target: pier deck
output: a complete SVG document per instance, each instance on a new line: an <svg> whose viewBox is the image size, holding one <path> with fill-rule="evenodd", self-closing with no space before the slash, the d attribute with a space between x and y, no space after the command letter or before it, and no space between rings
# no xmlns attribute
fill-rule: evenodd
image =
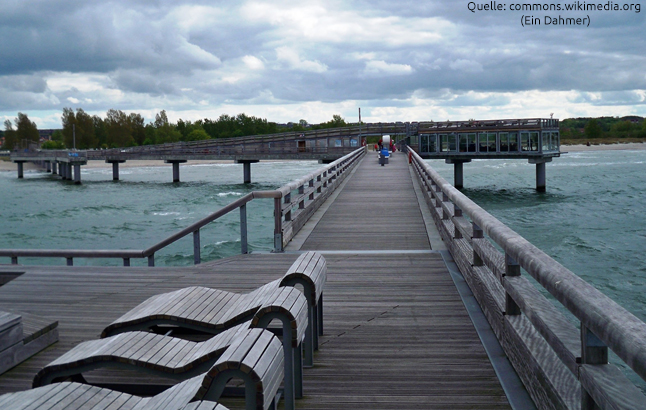
<svg viewBox="0 0 646 410"><path fill-rule="evenodd" d="M426 230L404 154L395 154L387 167L379 167L373 154L368 154L335 199L293 242L295 250L322 250L328 262L328 279L324 296L324 315L325 333L315 357L315 367L304 371L304 398L296 402L299 409L351 409L464 408L493 409L509 408L509 404L440 253L441 243L435 243ZM26 272L0 289L0 309L8 308L36 314L59 321L60 342L0 377L0 393L27 389L39 369L81 341L96 338L103 327L149 296L191 285L210 286L232 291L248 291L281 276L298 255L294 251L281 254L262 254L242 255L192 267L175 268L113 267L4 267L0 269Z"/></svg>

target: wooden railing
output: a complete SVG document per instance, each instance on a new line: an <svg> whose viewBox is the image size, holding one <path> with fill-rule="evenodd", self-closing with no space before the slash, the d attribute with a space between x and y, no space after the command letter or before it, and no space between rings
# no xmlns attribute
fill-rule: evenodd
<svg viewBox="0 0 646 410"><path fill-rule="evenodd" d="M546 409L646 409L646 396L615 365L608 363L608 347L642 379L646 381L646 324L506 226L476 204L447 182L418 155L410 149L414 167L432 215L444 241L484 312L500 343L537 406ZM574 324L521 273L521 267L530 275L577 319Z"/></svg>
<svg viewBox="0 0 646 410"><path fill-rule="evenodd" d="M124 266L130 266L130 260L134 258L148 258L148 266L155 266L155 254L171 244L191 234L194 242L193 251L195 264L201 263L200 229L235 210L240 209L240 225L241 253L248 253L247 232L247 213L246 204L255 199L274 198L274 252L282 252L285 246L298 232L310 217L331 194L365 154L367 148L363 147L301 178L272 191L253 191L193 224L144 250L86 250L72 249L68 250L58 249L0 249L0 257L11 257L11 264L18 264L18 257L51 258L65 258L68 266L73 266L73 258L122 258Z"/></svg>

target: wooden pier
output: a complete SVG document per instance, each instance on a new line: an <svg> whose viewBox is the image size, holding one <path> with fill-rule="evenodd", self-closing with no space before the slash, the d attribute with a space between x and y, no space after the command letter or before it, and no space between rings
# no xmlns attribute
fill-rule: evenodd
<svg viewBox="0 0 646 410"><path fill-rule="evenodd" d="M593 400L601 408L646 408L646 397L607 360L609 347L643 379L646 372L646 325L614 303L480 209L429 169L419 156L395 153L386 167L380 167L375 154L368 151L349 168L334 166L275 192L275 210L278 253L241 255L188 267L62 267L6 265L0 268L0 273L20 275L0 288L0 310L11 309L59 321L59 342L0 376L0 393L26 390L40 369L82 341L96 339L105 326L150 296L189 286L204 286L245 293L282 276L302 251L321 251L327 261L327 281L324 293L324 331L312 368L304 368L304 397L296 402L297 409L473 409L592 408ZM582 322L580 332L520 274L520 266L537 279ZM103 383L118 383L120 373L113 371L96 376ZM240 402L234 399L222 403L233 409L240 408ZM488 240L499 244L506 253L500 254Z"/></svg>
<svg viewBox="0 0 646 410"><path fill-rule="evenodd" d="M299 409L330 409L475 408L490 409L509 408L507 399L452 280L441 254L432 248L443 249L441 242L432 244L426 231L405 156L400 154L388 167L379 167L376 158L366 157L311 231L304 230L303 249L322 250L328 262L328 282L326 286L324 315L325 333L315 357L315 367L304 369L304 397L296 402ZM295 251L281 254L251 254L185 268L91 267L21 267L3 268L26 273L0 288L0 305L58 320L60 340L57 344L0 377L0 393L28 389L37 371L81 341L97 338L102 328L149 296L191 285L209 286L234 291L248 291L281 276L298 255ZM378 181L392 181L385 193L376 188Z"/></svg>

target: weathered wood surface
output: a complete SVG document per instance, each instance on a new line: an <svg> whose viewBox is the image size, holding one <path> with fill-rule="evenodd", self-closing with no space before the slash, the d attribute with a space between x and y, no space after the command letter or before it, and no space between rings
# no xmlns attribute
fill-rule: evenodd
<svg viewBox="0 0 646 410"><path fill-rule="evenodd" d="M321 339L321 348L315 356L315 367L304 371L304 399L298 400L297 408L401 408L405 407L444 408L507 408L506 399L440 256L436 254L398 256L350 255L326 255L328 267L325 313L325 334ZM256 255L252 254L228 259L195 268L32 268L9 288L0 288L0 304L11 303L20 305L21 309L55 317L60 321L61 342L0 377L0 393L27 389L38 370L81 341L96 338L104 325L152 294L198 283L234 291L248 291L283 274L297 257L289 254Z"/></svg>
<svg viewBox="0 0 646 410"><path fill-rule="evenodd" d="M301 247L302 250L409 250L431 249L414 190L405 154L397 153L393 154L388 165L379 166L375 152L369 152L329 209L318 223L313 231Z"/></svg>
<svg viewBox="0 0 646 410"><path fill-rule="evenodd" d="M297 401L297 409L399 409L414 408L435 409L509 409L509 404L439 253L378 253L326 253L327 279L325 290L324 334L320 339L320 350L315 354L314 367L304 369L304 398ZM37 371L81 341L96 338L105 326L150 296L194 285L212 287L234 292L248 292L267 282L280 278L297 258L296 254L249 254L188 268L29 267L25 275L0 288L0 307L10 304L60 321L61 342L0 377L0 393L27 389ZM362 250L429 250L430 246L412 186L404 155L396 153L386 167L379 167L375 157L368 155L312 233L307 249ZM326 217L340 229L335 237L324 221ZM385 196L374 193L381 185L386 185ZM114 381L114 375L107 374L106 382ZM364 197L352 191L362 191Z"/></svg>

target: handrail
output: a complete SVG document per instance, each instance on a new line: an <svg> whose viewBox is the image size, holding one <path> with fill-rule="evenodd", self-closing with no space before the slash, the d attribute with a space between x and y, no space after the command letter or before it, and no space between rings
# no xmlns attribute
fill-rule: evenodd
<svg viewBox="0 0 646 410"><path fill-rule="evenodd" d="M583 390L602 408L620 405L612 408L631 408L640 402L639 408L646 408L646 397L613 366L607 364L607 347L612 350L643 379L646 380L646 324L634 315L566 268L491 215L446 181L413 150L408 149L420 182L426 187L425 192L435 220L461 270L466 270L474 282L482 286L473 293L488 294L479 301L495 320L491 325L501 338L509 337L504 330L497 332L503 322L496 322L503 317L509 327L521 311L569 370L579 379ZM540 293L530 290L529 282L523 280L518 267L525 269L533 278L581 322L580 332L556 311ZM484 233L504 251L504 257L484 238ZM487 297L503 304L501 308L487 301ZM484 271L491 278L481 276ZM470 218L471 224L465 219L465 215Z"/></svg>
<svg viewBox="0 0 646 410"><path fill-rule="evenodd" d="M11 257L11 264L18 264L18 257L49 257L66 258L68 266L73 266L73 258L122 258L125 266L130 266L130 258L148 258L148 266L154 266L154 256L156 252L193 233L194 237L194 260L196 265L201 262L199 229L237 209L240 209L241 231L241 253L247 253L246 228L246 204L255 199L274 199L274 217L275 221L274 234L274 250L280 252L298 231L304 222L320 205L347 175L349 170L355 166L365 153L364 146L339 159L314 171L302 178L293 181L275 190L253 191L223 207L189 226L153 245L143 250L86 250L72 249L68 250L58 249L0 249L0 257ZM297 190L298 194L292 198L291 192Z"/></svg>

